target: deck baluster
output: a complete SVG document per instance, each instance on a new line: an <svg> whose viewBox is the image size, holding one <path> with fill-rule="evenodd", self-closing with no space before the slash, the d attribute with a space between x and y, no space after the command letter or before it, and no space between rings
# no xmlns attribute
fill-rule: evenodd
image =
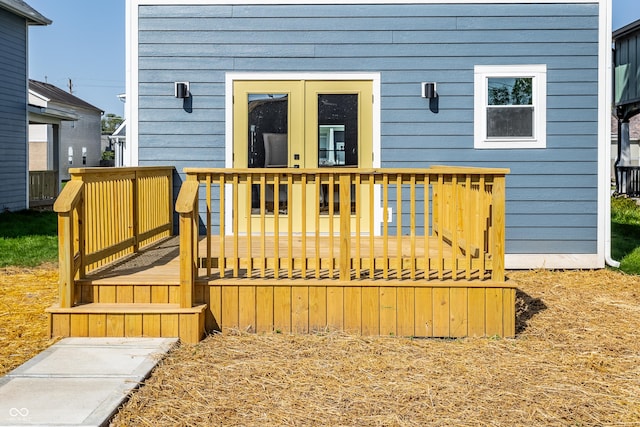
<svg viewBox="0 0 640 427"><path fill-rule="evenodd" d="M340 174L339 182L340 206L340 263L339 267L340 271L339 275L341 281L351 281L351 250L350 246L351 238L351 231L350 227L351 219L351 174ZM333 236L330 237L333 241Z"/></svg>
<svg viewBox="0 0 640 427"><path fill-rule="evenodd" d="M497 201L504 198L504 174L466 168L438 166L420 171L386 170L350 171L325 169L311 170L233 170L219 169L198 171L198 179L209 188L214 181L220 183L220 213L225 211L224 187L229 184L232 189L232 211L246 215L241 224L237 215L233 216L231 257L225 253L224 213L220 218L221 225L218 254L206 253L206 266L217 257L221 277L225 276L225 266L233 267L232 277L254 277L254 269L259 269L259 277L279 279L283 274L288 279L313 277L344 281L362 279L362 270L367 268L369 280L376 280L376 268L381 269L381 278L399 280L463 280L486 279L487 270L493 277L500 278L500 263L494 261L500 251L504 252L504 225L496 222L496 212L504 211ZM251 190L254 185L259 188L259 214L253 211ZM307 228L308 211L314 218L315 226L311 234ZM363 232L369 232L367 250L363 250ZM314 194L319 206L310 206L308 196ZM259 233L260 248L254 248L254 233ZM381 205L378 209L373 205L376 195L380 195ZM213 214L214 208L207 201L207 216ZM382 221L378 225L376 210L382 212ZM273 206L265 204L272 193ZM293 211L297 206L305 214L299 215ZM423 236L418 238L418 227L423 227ZM395 217L388 215L393 204ZM362 219L369 224L362 230ZM287 200L281 200L286 188ZM375 226L381 226L379 237ZM309 236L314 236L313 243L308 242ZM211 233L208 219L207 234ZM286 202L286 211L280 209ZM187 176L194 173L187 169ZM243 201L238 203L241 193Z"/></svg>

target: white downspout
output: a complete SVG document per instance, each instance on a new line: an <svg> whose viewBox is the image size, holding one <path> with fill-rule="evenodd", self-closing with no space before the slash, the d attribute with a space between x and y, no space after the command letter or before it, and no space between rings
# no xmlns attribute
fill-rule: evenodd
<svg viewBox="0 0 640 427"><path fill-rule="evenodd" d="M600 22L602 30L606 33L601 36L604 40L601 52L604 56L605 66L604 80L600 80L605 86L604 93L604 99L601 105L605 104L605 110L602 114L600 126L604 126L604 142L605 154L604 159L599 159L604 162L605 175L604 177L605 183L602 196L604 199L604 258L606 265L618 269L621 263L611 258L611 192L610 188L611 172L611 147L610 112L613 99L612 74L612 55L611 51L612 41L612 0L607 1L603 0L600 4Z"/></svg>
<svg viewBox="0 0 640 427"><path fill-rule="evenodd" d="M605 263L609 266L615 268L620 268L620 262L612 259L611 252L611 222L610 218L611 214L610 204L611 206L610 197L609 197L606 203L605 214Z"/></svg>

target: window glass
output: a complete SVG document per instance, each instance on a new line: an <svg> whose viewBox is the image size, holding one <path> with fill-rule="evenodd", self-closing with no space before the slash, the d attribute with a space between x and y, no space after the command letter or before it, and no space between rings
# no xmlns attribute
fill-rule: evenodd
<svg viewBox="0 0 640 427"><path fill-rule="evenodd" d="M534 116L533 111L532 78L489 78L487 97L488 102L487 111L487 138L511 137L534 137L534 128L533 124Z"/></svg>
<svg viewBox="0 0 640 427"><path fill-rule="evenodd" d="M497 77L490 77L487 86L487 138L511 137L533 137L533 107L532 78Z"/></svg>
<svg viewBox="0 0 640 427"><path fill-rule="evenodd" d="M532 92L532 78L500 78L490 77L488 80L488 105L492 106L507 105L513 106L518 105L533 105L532 101L533 97Z"/></svg>

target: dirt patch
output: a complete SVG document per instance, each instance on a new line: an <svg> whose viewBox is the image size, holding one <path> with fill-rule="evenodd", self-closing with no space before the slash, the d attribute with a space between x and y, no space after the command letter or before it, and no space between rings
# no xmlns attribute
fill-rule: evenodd
<svg viewBox="0 0 640 427"><path fill-rule="evenodd" d="M510 279L518 283L517 312L518 336L514 339L468 339L450 340L352 336L334 332L302 336L275 334L247 334L239 332L211 336L199 344L181 346L164 360L146 383L130 400L113 421L113 425L236 425L251 426L338 425L379 426L466 425L512 426L517 425L626 425L640 422L640 278L604 270L559 272L539 271L509 273Z"/></svg>
<svg viewBox="0 0 640 427"><path fill-rule="evenodd" d="M44 310L57 300L58 271L56 265L45 265L35 269L15 268L0 268L0 375L5 374L28 360L56 341L49 339L47 317Z"/></svg>

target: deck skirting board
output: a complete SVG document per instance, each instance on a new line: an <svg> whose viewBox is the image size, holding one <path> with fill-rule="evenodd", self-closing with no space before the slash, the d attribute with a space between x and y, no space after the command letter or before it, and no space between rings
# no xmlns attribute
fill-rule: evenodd
<svg viewBox="0 0 640 427"><path fill-rule="evenodd" d="M234 281L229 280L196 283L195 300L206 304L205 326L208 331L215 330L224 332L236 329L253 332L305 333L330 330L338 330L365 335L429 337L443 337L492 336L515 337L515 285L501 283L452 282L420 283L342 282L272 281L247 279Z"/></svg>
<svg viewBox="0 0 640 427"><path fill-rule="evenodd" d="M200 333L236 329L261 333L266 332L306 333L329 330L342 330L356 334L429 337L501 336L510 337L515 336L515 282L502 282L469 280L371 280L363 279L347 281L320 279L214 279L202 277L196 281L194 299L199 306L189 309L178 309L179 283L159 284L152 281L133 284L117 284L104 279L94 281L84 280L80 284L83 303L70 309L49 308L52 336L179 336L194 341L197 334L180 331L180 322L190 322L195 326L184 326ZM189 312L202 312L188 321Z"/></svg>

